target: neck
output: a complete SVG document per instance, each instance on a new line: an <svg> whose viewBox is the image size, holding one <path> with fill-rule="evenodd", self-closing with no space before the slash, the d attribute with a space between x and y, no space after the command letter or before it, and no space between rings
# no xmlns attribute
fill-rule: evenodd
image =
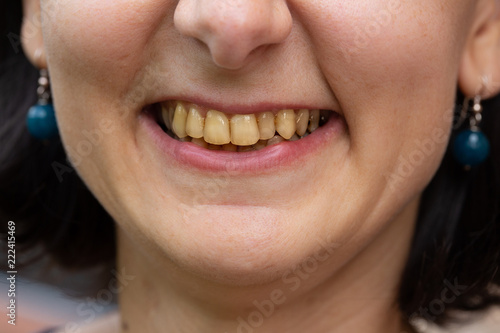
<svg viewBox="0 0 500 333"><path fill-rule="evenodd" d="M120 294L120 308L123 332L207 332L261 333L274 332L318 332L341 333L353 332L376 333L389 333L412 332L404 322L397 305L398 288L400 277L406 261L412 237L418 202L414 201L369 244L332 274L328 267L335 264L335 255L331 255L316 268L309 267L309 272L299 269L287 272L273 282L264 285L240 286L217 285L199 276L193 276L164 257L154 256L155 248L145 254L122 230L118 230L118 268L124 268L136 278Z"/></svg>

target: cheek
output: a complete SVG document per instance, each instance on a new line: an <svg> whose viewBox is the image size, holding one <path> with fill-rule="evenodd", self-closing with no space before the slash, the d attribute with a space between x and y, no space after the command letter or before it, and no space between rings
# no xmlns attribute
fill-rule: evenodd
<svg viewBox="0 0 500 333"><path fill-rule="evenodd" d="M57 4L58 0L46 0L42 9L45 18L43 27L44 39L51 74L65 83L65 91L72 92L78 89L78 94L74 94L75 97L83 95L87 92L97 96L106 94L110 96L121 96L127 92L149 59L152 52L148 38L153 35L167 15L166 2L138 1L89 0L84 2L71 0L61 4Z"/></svg>
<svg viewBox="0 0 500 333"><path fill-rule="evenodd" d="M64 52L61 54L53 52L49 55L60 61L83 61L82 67L89 61L102 66L111 65L115 67L117 61L120 66L128 63L128 57L136 54L139 49L144 46L145 40L140 37L155 29L156 20L158 15L151 15L151 9L138 2L129 1L91 0L83 2L69 0L63 5L55 6L55 1L48 1L46 5L41 7L44 14L44 32L45 42L49 49L57 48ZM146 2L149 7L154 6L153 2ZM66 56L73 56L68 60ZM108 67L102 67L98 69L105 69ZM151 24L144 24L146 21Z"/></svg>
<svg viewBox="0 0 500 333"><path fill-rule="evenodd" d="M88 0L83 2L70 0L61 4L59 0L47 0L42 2L44 44L46 49L48 64L52 80L52 88L57 114L65 139L81 139L81 129L94 130L99 129L99 121L103 119L114 123L116 128L127 126L139 106L143 104L145 96L137 94L130 98L131 88L142 74L141 69L145 68L149 58L148 38L160 24L165 15L165 2L141 1Z"/></svg>
<svg viewBox="0 0 500 333"><path fill-rule="evenodd" d="M303 11L309 15L303 20L314 42L315 51L328 81L345 116L349 128L351 160L367 179L379 177L380 188L386 185L387 175L398 174L403 161L413 160L411 177L404 186L419 191L432 176L439 164L446 147L451 125L451 113L453 108L460 52L464 41L466 26L459 28L459 22L467 22L462 13L467 11L454 2L427 0L418 1L392 0L383 1L361 0L354 4L342 4L317 1L323 5L309 9L304 6ZM424 144L432 149L421 149Z"/></svg>
<svg viewBox="0 0 500 333"><path fill-rule="evenodd" d="M137 116L139 108L144 103L145 95L131 95L131 88L149 58L148 39L165 17L165 2L144 1L89 0L85 2L70 0L60 4L58 0L47 0L42 2L44 40L52 82L53 97L62 138L69 157L82 177L89 182L94 192L105 193L100 197L111 198L119 197L116 193L108 193L113 190L105 181L127 173L127 166L131 168L137 164L138 159L134 145L134 128L137 123L131 119ZM119 153L109 154L116 151L119 146Z"/></svg>

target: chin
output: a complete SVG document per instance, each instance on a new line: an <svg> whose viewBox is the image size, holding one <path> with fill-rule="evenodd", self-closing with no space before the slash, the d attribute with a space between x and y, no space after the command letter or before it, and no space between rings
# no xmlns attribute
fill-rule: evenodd
<svg viewBox="0 0 500 333"><path fill-rule="evenodd" d="M317 233L322 222L306 217L302 214L292 214L288 211L269 207L218 205L205 205L197 209L187 210L168 219L156 219L157 225L147 228L140 227L144 237L138 237L137 231L133 234L137 241L146 240L142 247L151 248L151 243L157 254L182 270L205 280L218 284L241 286L268 284L281 281L286 273L310 258L316 258L318 264L328 259L339 246L340 241L334 237L326 237Z"/></svg>

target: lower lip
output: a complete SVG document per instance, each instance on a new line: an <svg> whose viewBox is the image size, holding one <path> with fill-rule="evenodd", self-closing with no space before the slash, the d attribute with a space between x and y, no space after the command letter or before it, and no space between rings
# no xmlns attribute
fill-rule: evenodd
<svg viewBox="0 0 500 333"><path fill-rule="evenodd" d="M330 141L338 139L344 128L344 122L340 116L333 114L325 124L306 137L295 141L285 141L278 144L272 145L257 151L241 152L220 151L206 149L189 142L181 142L172 138L164 132L156 122L152 114L142 112L139 118L140 126L145 129L148 137L163 155L187 167L206 172L240 174L246 174L270 172L287 167L292 167L298 163L302 163L306 160L321 152Z"/></svg>

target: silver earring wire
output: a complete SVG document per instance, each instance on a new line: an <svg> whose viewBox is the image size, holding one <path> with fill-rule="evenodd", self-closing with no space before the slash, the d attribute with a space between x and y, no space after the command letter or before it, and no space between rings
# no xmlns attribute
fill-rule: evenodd
<svg viewBox="0 0 500 333"><path fill-rule="evenodd" d="M464 99L458 120L456 122L453 126L453 130L459 129L463 124L467 118L469 118L470 126L471 129L477 130L479 129L479 125L482 119L482 107L481 103L482 99L481 94L488 86L489 79L487 75L481 75L481 87L476 94L474 98L466 97ZM472 112L471 116L467 117L470 109ZM471 109L470 107L470 103L473 99L473 105Z"/></svg>

